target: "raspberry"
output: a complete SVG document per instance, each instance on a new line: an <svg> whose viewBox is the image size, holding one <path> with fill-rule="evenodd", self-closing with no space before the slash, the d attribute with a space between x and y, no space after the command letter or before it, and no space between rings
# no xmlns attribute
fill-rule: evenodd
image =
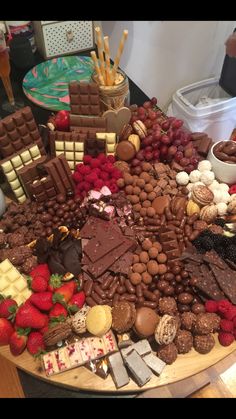
<svg viewBox="0 0 236 419"><path fill-rule="evenodd" d="M233 321L234 328L236 329L236 317L234 317L232 321Z"/></svg>
<svg viewBox="0 0 236 419"><path fill-rule="evenodd" d="M95 181L96 183L96 181L98 177L96 173L90 173L90 174L85 176L85 181L91 184L93 184Z"/></svg>
<svg viewBox="0 0 236 419"><path fill-rule="evenodd" d="M234 325L232 321L224 319L221 319L220 323L220 327L221 331L228 332L232 332L234 327Z"/></svg>
<svg viewBox="0 0 236 419"><path fill-rule="evenodd" d="M232 304L227 300L222 300L218 301L218 311L219 313L224 315L225 312L230 308L231 308Z"/></svg>
<svg viewBox="0 0 236 419"><path fill-rule="evenodd" d="M92 185L88 182L84 182L84 191L87 192L92 189Z"/></svg>
<svg viewBox="0 0 236 419"><path fill-rule="evenodd" d="M84 166L83 163L79 163L75 166L75 170L77 171L81 170L79 169Z"/></svg>
<svg viewBox="0 0 236 419"><path fill-rule="evenodd" d="M108 157L107 155L107 161L113 164L115 161L115 157L113 155L109 155Z"/></svg>
<svg viewBox="0 0 236 419"><path fill-rule="evenodd" d="M100 168L95 168L91 171L94 173L99 177L102 171Z"/></svg>
<svg viewBox="0 0 236 419"><path fill-rule="evenodd" d="M97 189L101 189L104 184L102 180L99 179L95 181L97 182L94 183L94 187Z"/></svg>
<svg viewBox="0 0 236 419"><path fill-rule="evenodd" d="M100 153L97 157L97 158L102 164L106 163L107 159L104 153Z"/></svg>
<svg viewBox="0 0 236 419"><path fill-rule="evenodd" d="M76 189L79 193L80 192L84 190L84 183L85 183L83 180L82 182L78 183L76 187Z"/></svg>
<svg viewBox="0 0 236 419"><path fill-rule="evenodd" d="M118 179L122 177L122 174L120 170L115 168L113 168L112 173L112 177L117 180Z"/></svg>
<svg viewBox="0 0 236 419"><path fill-rule="evenodd" d="M109 163L105 163L103 167L103 170L108 173L112 173L113 169L113 165L112 164L108 162Z"/></svg>
<svg viewBox="0 0 236 419"><path fill-rule="evenodd" d="M211 300L207 300L209 301L206 301L205 306L206 312L212 313L216 313L218 309L218 305L216 301Z"/></svg>
<svg viewBox="0 0 236 419"><path fill-rule="evenodd" d="M221 345L223 346L227 346L231 345L231 344L234 340L234 335L232 333L220 332L218 336L218 339Z"/></svg>
<svg viewBox="0 0 236 419"><path fill-rule="evenodd" d="M113 184L112 183L109 187L110 190L112 194L117 193L119 189L118 189L117 185Z"/></svg>
<svg viewBox="0 0 236 419"><path fill-rule="evenodd" d="M90 164L91 168L96 168L100 166L101 165L101 161L97 158L95 158L91 160Z"/></svg>
<svg viewBox="0 0 236 419"><path fill-rule="evenodd" d="M234 328L232 333L233 333L235 339L236 341L236 328Z"/></svg>
<svg viewBox="0 0 236 419"><path fill-rule="evenodd" d="M73 180L77 183L81 182L83 180L83 176L78 172L74 172L72 175Z"/></svg>
<svg viewBox="0 0 236 419"><path fill-rule="evenodd" d="M109 177L109 174L106 172L101 172L100 174L100 178L105 181L108 181Z"/></svg>
<svg viewBox="0 0 236 419"><path fill-rule="evenodd" d="M83 163L86 165L90 165L90 164L92 160L92 156L88 155L85 155L83 159Z"/></svg>
<svg viewBox="0 0 236 419"><path fill-rule="evenodd" d="M76 170L79 171L80 174L85 175L86 175L90 173L90 167L88 166L83 165L81 166ZM76 167L77 169L77 166Z"/></svg>
<svg viewBox="0 0 236 419"><path fill-rule="evenodd" d="M228 320L232 320L235 316L236 318L236 306L232 306L230 309L225 312L223 316L224 316L224 318Z"/></svg>

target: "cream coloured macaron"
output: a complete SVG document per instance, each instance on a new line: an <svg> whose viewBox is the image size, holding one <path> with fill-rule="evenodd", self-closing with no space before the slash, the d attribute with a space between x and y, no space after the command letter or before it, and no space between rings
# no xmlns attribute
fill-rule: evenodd
<svg viewBox="0 0 236 419"><path fill-rule="evenodd" d="M89 311L86 318L86 325L87 331L96 336L100 337L107 333L110 328L111 328L112 322L111 307L107 305L96 305L98 306L93 306Z"/></svg>

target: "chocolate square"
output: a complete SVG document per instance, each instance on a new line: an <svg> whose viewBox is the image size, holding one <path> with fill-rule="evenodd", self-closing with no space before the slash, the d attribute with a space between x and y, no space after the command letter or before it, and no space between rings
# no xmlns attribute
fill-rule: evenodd
<svg viewBox="0 0 236 419"><path fill-rule="evenodd" d="M17 129L20 135L22 136L26 135L28 131L26 125L21 125L23 126L18 126Z"/></svg>
<svg viewBox="0 0 236 419"><path fill-rule="evenodd" d="M85 94L89 93L88 83L84 82L80 82L78 86L79 86L79 90L80 94Z"/></svg>
<svg viewBox="0 0 236 419"><path fill-rule="evenodd" d="M90 106L91 114L95 115L99 114L100 109L99 106L100 105L92 105Z"/></svg>
<svg viewBox="0 0 236 419"><path fill-rule="evenodd" d="M91 95L90 98L90 104L93 105L99 105L99 96L95 95Z"/></svg>
<svg viewBox="0 0 236 419"><path fill-rule="evenodd" d="M80 97L76 94L71 94L70 97L70 104L73 105L80 104Z"/></svg>
<svg viewBox="0 0 236 419"><path fill-rule="evenodd" d="M15 128L14 131L13 129L10 133L9 131L9 136L12 141L17 140L19 138L19 134Z"/></svg>
<svg viewBox="0 0 236 419"><path fill-rule="evenodd" d="M28 145L32 143L32 140L30 135L29 134L25 134L27 135L22 136L22 140L24 144L24 145Z"/></svg>
<svg viewBox="0 0 236 419"><path fill-rule="evenodd" d="M71 105L71 113L75 114L79 114L79 112L80 106L78 105Z"/></svg>

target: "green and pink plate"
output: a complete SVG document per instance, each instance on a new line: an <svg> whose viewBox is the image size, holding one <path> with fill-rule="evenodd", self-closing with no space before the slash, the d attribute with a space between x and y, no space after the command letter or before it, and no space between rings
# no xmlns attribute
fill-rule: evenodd
<svg viewBox="0 0 236 419"><path fill-rule="evenodd" d="M68 83L73 80L84 81L90 81L94 68L92 60L90 57L82 56L66 56L51 59L35 66L25 75L23 82L23 90L28 99L37 105L49 110L55 111L66 110L70 110L70 100L68 92Z"/></svg>

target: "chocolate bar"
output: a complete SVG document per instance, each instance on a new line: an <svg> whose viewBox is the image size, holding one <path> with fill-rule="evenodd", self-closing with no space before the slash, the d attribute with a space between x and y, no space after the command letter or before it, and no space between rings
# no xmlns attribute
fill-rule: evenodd
<svg viewBox="0 0 236 419"><path fill-rule="evenodd" d="M87 135L87 138L96 138L96 133L100 132L106 132L107 127L107 123L105 118L103 117L99 117L83 116L75 115L71 113L70 116L70 130L72 131L76 130L80 133Z"/></svg>
<svg viewBox="0 0 236 419"><path fill-rule="evenodd" d="M117 235L117 231L112 228L113 227L109 228L109 232L103 229L105 228L99 227L97 231L97 234L95 238L91 239L87 245L84 249L84 251L92 262L96 262L97 261L103 257L108 253L119 246L124 242L123 237Z"/></svg>
<svg viewBox="0 0 236 419"><path fill-rule="evenodd" d="M151 353L149 353L143 357L143 359L147 366L151 369L153 373L159 376L162 372L166 365L166 363L164 362L156 356Z"/></svg>
<svg viewBox="0 0 236 419"><path fill-rule="evenodd" d="M106 150L106 155L113 155L115 154L116 144L116 133L96 133L96 136L97 140L103 140L105 143Z"/></svg>
<svg viewBox="0 0 236 419"><path fill-rule="evenodd" d="M112 378L116 386L116 388L120 388L128 384L130 380L126 369L121 355L120 352L116 352L118 353L113 354L108 357L109 366Z"/></svg>
<svg viewBox="0 0 236 419"><path fill-rule="evenodd" d="M8 259L6 259L0 263L0 294L6 297L10 295L17 303L19 305L26 301L32 293L28 288L27 281L23 275L16 269Z"/></svg>
<svg viewBox="0 0 236 419"><path fill-rule="evenodd" d="M61 193L65 195L69 190L75 191L74 190L75 188L70 169L66 159L64 155L59 155L61 156L56 157L45 164L44 166L46 170L50 176L57 191L57 193Z"/></svg>
<svg viewBox="0 0 236 419"><path fill-rule="evenodd" d="M20 169L17 169L17 173L23 187L28 197L32 198L33 196L32 192L31 191L31 186L32 182L40 178L40 174L38 170L38 167L43 164L48 160L47 156L43 156L41 157L35 161L33 161Z"/></svg>
<svg viewBox="0 0 236 419"><path fill-rule="evenodd" d="M69 87L70 105L72 114L81 115L99 115L100 113L99 87L96 83L90 82L91 83L83 82L72 81L69 83Z"/></svg>
<svg viewBox="0 0 236 419"><path fill-rule="evenodd" d="M35 198L37 202L44 202L53 198L56 197L57 193L53 180L50 175L49 175L34 181L29 185L29 187L31 195Z"/></svg>
<svg viewBox="0 0 236 419"><path fill-rule="evenodd" d="M152 376L152 372L148 366L146 364L138 353L134 350L132 350L130 354L127 355L124 359L125 365L127 366L131 373L134 379L141 388L144 385L150 380Z"/></svg>
<svg viewBox="0 0 236 419"><path fill-rule="evenodd" d="M105 356L105 358L92 361L90 361L84 365L85 367L98 376L103 379L105 379L108 377L109 373L108 359Z"/></svg>
<svg viewBox="0 0 236 419"><path fill-rule="evenodd" d="M35 121L30 107L27 106L8 116L4 118L0 121L0 153L4 159L5 158L8 157L15 153L20 151L27 146L35 144L38 145L41 154L45 154L45 150Z"/></svg>
<svg viewBox="0 0 236 419"><path fill-rule="evenodd" d="M89 138L87 138L84 143L85 150L85 154L93 157L97 157L100 153L106 153L106 145L104 140Z"/></svg>
<svg viewBox="0 0 236 419"><path fill-rule="evenodd" d="M51 131L49 137L51 156L57 156L63 153L71 170L74 170L76 164L83 161L84 153L84 143L87 138L87 132L86 134L75 131L71 132Z"/></svg>
<svg viewBox="0 0 236 419"><path fill-rule="evenodd" d="M18 175L18 170L38 159L42 157L39 149L37 145L27 147L20 152L14 154L10 157L5 159L0 162L0 165L11 189L18 201L18 202L23 203L27 198Z"/></svg>

